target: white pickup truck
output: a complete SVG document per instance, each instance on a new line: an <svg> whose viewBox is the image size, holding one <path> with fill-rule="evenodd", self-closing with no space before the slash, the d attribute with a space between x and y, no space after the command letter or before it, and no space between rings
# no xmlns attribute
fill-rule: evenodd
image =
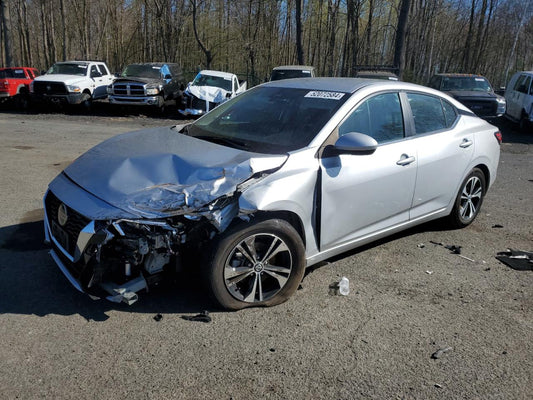
<svg viewBox="0 0 533 400"><path fill-rule="evenodd" d="M183 116L201 116L225 101L226 101L247 90L247 81L240 81L235 74L225 72L210 70L201 70L193 81L189 83L183 94L182 102L179 111Z"/></svg>
<svg viewBox="0 0 533 400"><path fill-rule="evenodd" d="M93 99L107 98L107 86L113 82L114 76L110 73L106 64L98 61L68 61L55 63L45 74L38 77L31 83L30 88L31 100L37 102L45 102L75 104L80 104L85 108L90 108Z"/></svg>

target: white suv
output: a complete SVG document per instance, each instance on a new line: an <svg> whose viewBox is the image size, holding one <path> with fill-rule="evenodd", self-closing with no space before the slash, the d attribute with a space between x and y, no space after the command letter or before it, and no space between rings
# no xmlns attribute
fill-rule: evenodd
<svg viewBox="0 0 533 400"><path fill-rule="evenodd" d="M531 133L533 129L533 71L523 71L515 73L509 82L505 92L505 98L507 103L507 107L505 115L508 119L519 123L522 131Z"/></svg>

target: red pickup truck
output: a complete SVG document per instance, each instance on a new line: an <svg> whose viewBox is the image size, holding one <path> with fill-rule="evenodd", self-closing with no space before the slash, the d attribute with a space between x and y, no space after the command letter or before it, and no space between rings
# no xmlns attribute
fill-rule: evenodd
<svg viewBox="0 0 533 400"><path fill-rule="evenodd" d="M0 68L0 102L9 99L15 99L18 105L24 108L27 107L29 99L29 86L35 77L39 76L40 74L38 70L34 68L24 67L11 67L7 68Z"/></svg>

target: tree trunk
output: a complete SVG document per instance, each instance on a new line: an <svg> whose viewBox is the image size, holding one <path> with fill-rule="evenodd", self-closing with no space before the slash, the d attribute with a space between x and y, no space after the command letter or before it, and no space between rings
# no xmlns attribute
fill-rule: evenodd
<svg viewBox="0 0 533 400"><path fill-rule="evenodd" d="M397 69L399 78L402 79L405 62L405 41L407 26L409 12L410 6L410 0L402 0L401 5L396 32L395 45L394 59L393 64Z"/></svg>
<svg viewBox="0 0 533 400"><path fill-rule="evenodd" d="M11 29L11 23L9 1L7 0L0 0L0 5L2 20L2 24L4 44L4 49L5 65L9 67L9 66L13 66L12 46L13 40Z"/></svg>
<svg viewBox="0 0 533 400"><path fill-rule="evenodd" d="M296 0L295 14L296 24L296 44L297 60L299 65L304 65L304 57L302 43L302 25L301 16L302 0Z"/></svg>

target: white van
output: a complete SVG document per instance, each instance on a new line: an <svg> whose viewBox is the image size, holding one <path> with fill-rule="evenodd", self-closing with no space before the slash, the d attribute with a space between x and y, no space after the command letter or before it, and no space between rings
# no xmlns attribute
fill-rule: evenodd
<svg viewBox="0 0 533 400"><path fill-rule="evenodd" d="M509 82L505 92L505 97L507 104L505 116L509 119L520 124L521 131L533 133L533 71L523 71L515 73Z"/></svg>

